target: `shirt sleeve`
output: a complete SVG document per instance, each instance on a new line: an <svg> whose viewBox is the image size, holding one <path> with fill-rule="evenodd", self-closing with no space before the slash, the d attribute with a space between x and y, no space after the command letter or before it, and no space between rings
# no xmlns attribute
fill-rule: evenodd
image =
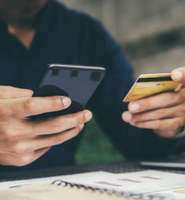
<svg viewBox="0 0 185 200"><path fill-rule="evenodd" d="M123 103L123 99L133 84L134 82L133 70L123 53L121 49L107 32L102 28L101 41L101 46L99 46L100 51L99 56L101 56L101 65L107 69L107 72L105 77L88 104L93 112L95 117L102 129L107 135L122 154L128 158L136 159L147 158L152 158L162 156L166 156L170 154L182 152L185 148L185 138L174 138L170 139L161 137L154 133L153 130L144 129L140 129L132 126L128 123L126 123L122 120L121 115L123 112L127 110L128 103Z"/></svg>

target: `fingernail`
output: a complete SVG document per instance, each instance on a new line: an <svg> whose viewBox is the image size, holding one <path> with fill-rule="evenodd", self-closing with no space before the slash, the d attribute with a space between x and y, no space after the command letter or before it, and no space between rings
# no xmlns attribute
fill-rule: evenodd
<svg viewBox="0 0 185 200"><path fill-rule="evenodd" d="M82 125L79 125L80 129L82 130L84 126L84 124L80 124Z"/></svg>
<svg viewBox="0 0 185 200"><path fill-rule="evenodd" d="M176 80L180 80L182 77L182 72L178 71L174 71L176 72L173 72L173 78Z"/></svg>
<svg viewBox="0 0 185 200"><path fill-rule="evenodd" d="M85 111L85 115L86 121L89 121L92 117L92 113L89 111Z"/></svg>
<svg viewBox="0 0 185 200"><path fill-rule="evenodd" d="M134 112L138 110L139 110L140 106L138 103L134 103L130 105L129 108L130 111Z"/></svg>
<svg viewBox="0 0 185 200"><path fill-rule="evenodd" d="M62 101L65 107L69 106L71 104L71 100L68 98L62 98Z"/></svg>
<svg viewBox="0 0 185 200"><path fill-rule="evenodd" d="M124 113L123 115L123 119L126 121L130 121L132 119L132 115L129 113Z"/></svg>

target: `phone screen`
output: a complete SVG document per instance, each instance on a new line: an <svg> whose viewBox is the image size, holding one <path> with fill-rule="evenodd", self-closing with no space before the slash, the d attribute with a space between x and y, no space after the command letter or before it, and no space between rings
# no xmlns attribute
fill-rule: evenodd
<svg viewBox="0 0 185 200"><path fill-rule="evenodd" d="M39 119L49 117L53 117L53 116L66 114L78 112L84 109L88 101L102 80L105 73L105 69L101 67L84 67L78 66L58 65L50 65L46 70L42 78L41 79L39 84L33 95L34 97L38 96L42 97L47 96L52 96L56 95L67 96L73 101L70 107L64 110L55 112L46 113L39 115L35 116L31 116L32 119Z"/></svg>

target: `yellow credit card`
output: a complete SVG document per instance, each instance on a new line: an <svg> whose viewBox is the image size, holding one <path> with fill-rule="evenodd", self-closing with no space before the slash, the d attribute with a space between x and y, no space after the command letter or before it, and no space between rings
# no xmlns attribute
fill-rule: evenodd
<svg viewBox="0 0 185 200"><path fill-rule="evenodd" d="M170 91L173 91L179 86L180 82L173 81L171 78L171 74L169 73L161 73L159 74L144 74L140 75L130 90L126 96L123 101L126 102L134 101L142 98L151 96L157 94Z"/></svg>

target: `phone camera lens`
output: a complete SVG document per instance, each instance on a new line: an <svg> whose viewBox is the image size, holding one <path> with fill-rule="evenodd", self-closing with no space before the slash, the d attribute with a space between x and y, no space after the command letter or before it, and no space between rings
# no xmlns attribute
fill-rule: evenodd
<svg viewBox="0 0 185 200"><path fill-rule="evenodd" d="M75 70L72 70L70 76L73 77L78 77L79 71Z"/></svg>
<svg viewBox="0 0 185 200"><path fill-rule="evenodd" d="M52 69L52 76L58 76L59 72L59 70L57 69Z"/></svg>
<svg viewBox="0 0 185 200"><path fill-rule="evenodd" d="M90 80L96 81L100 81L101 75L101 73L99 72L92 72L90 76Z"/></svg>

